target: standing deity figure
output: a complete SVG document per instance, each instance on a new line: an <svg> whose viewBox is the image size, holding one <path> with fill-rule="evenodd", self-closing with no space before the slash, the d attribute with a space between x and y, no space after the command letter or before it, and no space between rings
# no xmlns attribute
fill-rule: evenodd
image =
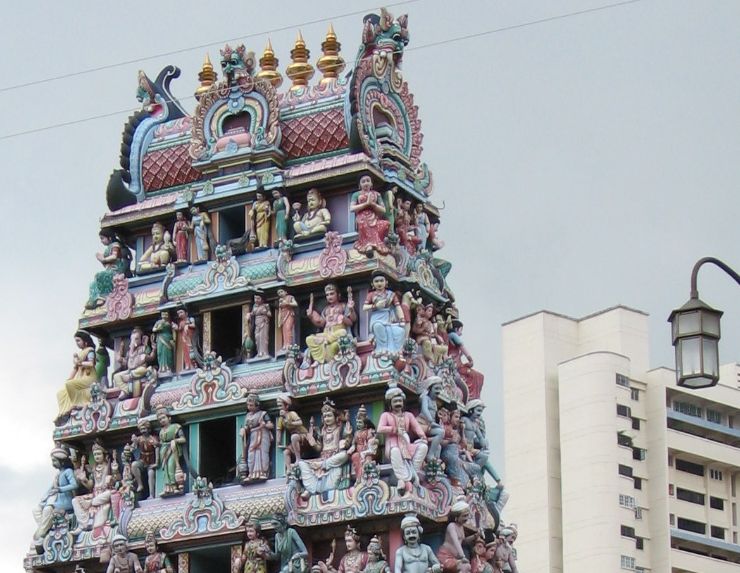
<svg viewBox="0 0 740 573"><path fill-rule="evenodd" d="M322 328L323 332L307 336L306 343L312 359L315 363L323 364L330 361L339 352L339 339L349 334L349 330L357 319L351 289L348 287L348 303L341 302L337 285L330 283L325 286L324 290L327 304L320 314L314 310L314 299L313 292L310 296L309 305L307 312L307 316L316 327Z"/></svg>
<svg viewBox="0 0 740 573"><path fill-rule="evenodd" d="M168 410L164 407L159 407L156 412L157 419L160 426L159 436L160 448L159 458L163 481L163 497L181 494L184 492L184 485L185 477L180 460L186 441L185 436L180 425L172 422Z"/></svg>
<svg viewBox="0 0 740 573"><path fill-rule="evenodd" d="M138 451L138 459L132 462L131 467L132 472L136 485L136 490L139 494L144 491L145 478L148 489L148 499L153 499L156 493L155 484L155 478L156 470L159 464L158 456L159 450L159 442L156 436L152 435L151 430L151 424L148 420L140 419L137 425L139 431L139 435L133 434L131 438L131 445L134 451Z"/></svg>
<svg viewBox="0 0 740 573"><path fill-rule="evenodd" d="M462 418L464 437L467 447L473 461L478 467L481 473L486 472L494 479L499 488L503 488L502 480L489 460L489 443L486 436L485 425L482 419L482 415L485 405L481 399L475 399L470 401L466 404L467 410L467 415Z"/></svg>
<svg viewBox="0 0 740 573"><path fill-rule="evenodd" d="M405 317L398 296L387 288L388 284L387 278L382 272L374 271L372 279L372 285L373 289L368 292L363 308L369 315L369 329L372 335L376 354L396 354L400 352L406 338Z"/></svg>
<svg viewBox="0 0 740 573"><path fill-rule="evenodd" d="M151 232L152 239L152 243L144 252L138 262L138 268L139 272L145 272L154 271L162 269L175 257L174 246L171 241L165 241L165 234L169 237L169 233L165 233L164 226L161 223L157 222L153 224Z"/></svg>
<svg viewBox="0 0 740 573"><path fill-rule="evenodd" d="M174 372L175 365L176 326L172 323L169 311L162 311L159 320L153 325L152 332L156 337L156 354L160 374L168 374Z"/></svg>
<svg viewBox="0 0 740 573"><path fill-rule="evenodd" d="M426 250L429 238L431 227L430 219L424 209L424 203L417 203L414 209L414 219L413 221L415 225L416 237L418 240L418 245L420 250Z"/></svg>
<svg viewBox="0 0 740 573"><path fill-rule="evenodd" d="M450 324L450 328L448 335L449 354L455 361L458 367L467 366L468 368L472 368L474 364L473 358L464 345L462 338L463 324L459 319L453 319ZM465 357L465 362L461 359Z"/></svg>
<svg viewBox="0 0 740 573"><path fill-rule="evenodd" d="M120 390L119 400L123 400L131 396L137 396L141 395L140 381L147 375L147 362L150 358L150 351L147 347L147 341L141 328L136 327L131 331L128 349L126 353L123 344L121 344L117 358L118 367L123 369L113 375L113 385Z"/></svg>
<svg viewBox="0 0 740 573"><path fill-rule="evenodd" d="M351 461L355 476L356 482L360 482L363 474L364 465L369 461L376 459L378 447L378 441L374 424L368 417L364 404L359 407L356 418L355 425L355 431L352 444L348 451L351 457Z"/></svg>
<svg viewBox="0 0 740 573"><path fill-rule="evenodd" d="M247 464L248 474L242 483L257 481L268 480L270 472L270 453L272 441L272 431L274 426L268 414L260 408L260 401L258 395L250 392L246 399L247 412L244 425L240 431L242 443L242 461Z"/></svg>
<svg viewBox="0 0 740 573"><path fill-rule="evenodd" d="M418 238L415 234L415 227L413 223L413 219L411 213L411 201L407 199L398 198L395 213L395 230L399 238L400 244L406 248L409 254L413 256L416 252L416 248L419 242Z"/></svg>
<svg viewBox="0 0 740 573"><path fill-rule="evenodd" d="M306 546L296 531L292 528L288 528L286 515L281 513L274 516L273 523L275 530L275 551L270 557L271 559L278 560L280 566L279 573L290 573L292 570L292 564L297 559L307 559L308 553Z"/></svg>
<svg viewBox="0 0 740 573"><path fill-rule="evenodd" d="M389 229L390 224L385 218L386 209L381 194L373 189L372 178L368 175L363 175L359 182L360 189L357 195L350 204L350 211L355 214L355 223L358 235L354 248L358 251L372 257L374 250L383 255L388 253L389 249L385 242Z"/></svg>
<svg viewBox="0 0 740 573"><path fill-rule="evenodd" d="M266 539L262 534L260 525L255 521L250 521L246 524L245 533L245 539L242 546L242 551L239 560L238 568L245 573L267 573L267 561L271 554L269 546Z"/></svg>
<svg viewBox="0 0 740 573"><path fill-rule="evenodd" d="M149 530L146 534L145 539L145 546L147 553L144 564L144 573L174 573L174 568L170 559L167 554L158 550L156 538L154 531Z"/></svg>
<svg viewBox="0 0 740 573"><path fill-rule="evenodd" d="M511 573L518 573L518 569L516 564L515 553L512 544L515 538L515 531L509 527L503 527L499 532L499 538L494 557L494 561L500 568L502 572Z"/></svg>
<svg viewBox="0 0 740 573"><path fill-rule="evenodd" d="M373 536L368 544L367 551L368 556L367 563L362 573L391 573L390 568L382 548L382 544L380 538L377 536Z"/></svg>
<svg viewBox="0 0 740 573"><path fill-rule="evenodd" d="M248 314L248 319L253 326L254 330L254 341L257 352L256 358L263 358L269 356L269 346L270 324L272 313L269 305L265 300L263 292L255 292L253 305L251 310Z"/></svg>
<svg viewBox="0 0 740 573"><path fill-rule="evenodd" d="M188 247L190 232L190 224L187 220L183 211L178 211L176 214L176 221L173 227L172 236L174 240L177 263L184 263L188 261Z"/></svg>
<svg viewBox="0 0 740 573"><path fill-rule="evenodd" d="M73 532L74 536L86 530L97 530L107 524L111 524L111 501L113 481L113 472L106 452L102 445L97 442L92 445L93 463L87 467L83 464L75 473L78 484L86 488L90 492L73 498L72 504L77 521L77 528Z"/></svg>
<svg viewBox="0 0 740 573"><path fill-rule="evenodd" d="M397 480L397 487L399 494L403 495L406 491L407 483L419 486L419 471L428 451L428 446L424 430L419 424L413 414L404 410L405 402L405 396L403 390L397 387L393 387L385 392L386 411L381 414L377 431L381 434L385 434L385 455L391 462L392 468Z"/></svg>
<svg viewBox="0 0 740 573"><path fill-rule="evenodd" d="M282 346L281 350L285 351L288 347L294 343L295 337L295 316L298 305L294 297L285 290L281 288L277 290L278 302L278 325L281 331Z"/></svg>
<svg viewBox="0 0 740 573"><path fill-rule="evenodd" d="M196 205L190 209L191 217L190 228L193 233L196 249L197 262L203 262L209 260L209 253L210 249L208 240L209 228L211 221L208 213L200 211L200 207Z"/></svg>
<svg viewBox="0 0 740 573"><path fill-rule="evenodd" d="M277 443L279 448L283 450L285 470L286 474L290 471L292 464L301 460L301 451L303 444L307 442L308 430L303 423L298 413L291 409L292 401L288 394L283 394L277 397L277 402L279 409L279 416L277 420Z"/></svg>
<svg viewBox="0 0 740 573"><path fill-rule="evenodd" d="M444 542L438 552L438 557L443 568L443 573L471 573L471 565L462 547L463 543L471 543L477 536L477 532L470 536L466 537L465 533L464 524L470 517L470 508L468 503L463 500L459 500L454 503L450 509L449 518L449 522L446 529Z"/></svg>
<svg viewBox="0 0 740 573"><path fill-rule="evenodd" d="M272 212L270 201L266 199L264 190L258 190L255 195L255 200L249 212L249 218L251 225L250 242L254 244L256 248L266 248L270 246L270 220Z"/></svg>
<svg viewBox="0 0 740 573"><path fill-rule="evenodd" d="M495 552L495 542L492 541L490 549L484 538L478 535L473 543L472 556L470 561L471 573L494 573L493 566L489 561L492 560Z"/></svg>
<svg viewBox="0 0 740 573"><path fill-rule="evenodd" d="M69 377L64 386L57 394L58 408L58 421L64 419L72 409L86 405L91 400L90 387L98 380L95 369L96 359L95 345L90 334L83 330L78 330L73 337L79 350L73 354L73 367Z"/></svg>
<svg viewBox="0 0 740 573"><path fill-rule="evenodd" d="M177 337L177 347L176 351L177 357L177 363L182 371L193 370L197 365L197 359L199 354L197 348L197 328L195 318L189 316L187 309L181 306L177 311L177 321L176 325Z"/></svg>
<svg viewBox="0 0 740 573"><path fill-rule="evenodd" d="M401 520L401 527L404 544L397 549L395 556L395 566L394 573L442 573L442 568L437 558L429 546L420 542L423 530L419 521L415 514L408 514Z"/></svg>
<svg viewBox="0 0 740 573"><path fill-rule="evenodd" d="M37 527L33 537L34 545L40 548L44 538L52 526L55 514L65 516L73 511L72 501L78 485L68 450L56 446L51 452L51 462L57 472L49 489L42 498L39 503L33 510L33 514Z"/></svg>
<svg viewBox="0 0 740 573"><path fill-rule="evenodd" d="M453 486L467 487L471 479L478 476L480 471L477 465L472 461L472 457L467 448L464 438L460 410L455 408L451 411L443 407L438 409L438 418L444 432L441 446L441 459L445 464L446 472Z"/></svg>
<svg viewBox="0 0 740 573"><path fill-rule="evenodd" d="M368 556L367 552L361 550L360 543L360 536L354 527L347 525L344 536L346 551L345 555L341 558L338 568L333 567L333 551L326 563L321 561L317 562L321 573L362 573L366 566L368 561Z"/></svg>
<svg viewBox="0 0 740 573"><path fill-rule="evenodd" d="M321 493L336 489L345 489L349 484L349 480L342 484L343 477L347 479L349 456L347 451L351 442L351 426L348 421L341 419L333 402L327 398L324 402L321 411L321 429L317 439L310 430L306 436L306 443L319 453L319 459L301 460L297 461L301 474L301 481L305 489L302 495L306 499L312 494Z"/></svg>
<svg viewBox="0 0 740 573"><path fill-rule="evenodd" d="M279 245L288 239L289 223L290 204L287 198L282 193L280 189L272 189L272 196L273 198L272 209L275 219L275 223L276 245Z"/></svg>
<svg viewBox="0 0 740 573"><path fill-rule="evenodd" d="M123 534L118 534L113 537L112 544L112 556L105 573L143 573L138 557L134 552L128 552L127 539Z"/></svg>
<svg viewBox="0 0 740 573"><path fill-rule="evenodd" d="M420 398L420 411L417 417L417 421L424 430L429 440L429 449L427 455L427 459L439 459L441 455L441 446L444 435L444 429L437 421L438 406L437 401L441 391L443 380L438 376L430 376L424 382L426 388Z"/></svg>
<svg viewBox="0 0 740 573"><path fill-rule="evenodd" d="M88 301L85 305L87 309L93 309L104 304L107 296L113 291L113 277L118 274L130 275L131 253L118 237L115 232L109 229L102 229L99 234L100 241L105 248L102 253L97 253L96 257L104 269L96 273L93 281L90 285Z"/></svg>
<svg viewBox="0 0 740 573"><path fill-rule="evenodd" d="M416 310L416 317L413 325L411 329L417 343L421 347L423 355L431 364L436 365L440 363L446 357L448 349L446 343L441 337L437 331L436 323L433 321L434 313L434 305L430 302L429 304L418 306Z"/></svg>
<svg viewBox="0 0 740 573"><path fill-rule="evenodd" d="M301 217L299 213L300 203L293 204L294 213L293 218L294 237L299 240L317 235L324 235L328 229L331 222L331 215L329 211L326 207L326 203L317 189L313 188L308 191L307 198L307 209L305 214Z"/></svg>

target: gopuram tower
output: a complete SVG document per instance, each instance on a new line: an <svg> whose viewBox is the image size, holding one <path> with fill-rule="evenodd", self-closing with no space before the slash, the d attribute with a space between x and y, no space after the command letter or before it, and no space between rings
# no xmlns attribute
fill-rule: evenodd
<svg viewBox="0 0 740 573"><path fill-rule="evenodd" d="M139 72L137 97L142 106L124 125L119 168L111 174L107 190L108 210L101 219L99 269L91 282L77 330L69 338L76 345L70 377L60 385L51 460L58 473L33 511L38 526L24 563L26 570L62 573L374 572L423 573L516 571L513 525L505 526L500 515L508 493L490 462L480 397L483 381L462 341L462 321L448 279L451 264L441 257L440 212L431 200L432 177L421 156L422 133L418 110L399 68L410 36L406 19L384 11L364 17L357 57L345 60L338 37L330 26L316 63L300 33L283 72L269 42L259 59L242 45L223 47L218 66L206 57L194 88L198 105L189 114L168 89L181 70L169 65L153 80Z"/></svg>

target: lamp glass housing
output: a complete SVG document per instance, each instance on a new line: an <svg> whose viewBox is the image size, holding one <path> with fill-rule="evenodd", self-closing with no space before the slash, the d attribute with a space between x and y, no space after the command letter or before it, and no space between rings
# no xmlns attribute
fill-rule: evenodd
<svg viewBox="0 0 740 573"><path fill-rule="evenodd" d="M720 336L720 318L723 313L705 304L697 298L692 298L681 308L673 311L669 319L672 325L672 335L676 356L676 365L677 385L692 388L702 388L716 385L719 378L719 367L718 344Z"/></svg>

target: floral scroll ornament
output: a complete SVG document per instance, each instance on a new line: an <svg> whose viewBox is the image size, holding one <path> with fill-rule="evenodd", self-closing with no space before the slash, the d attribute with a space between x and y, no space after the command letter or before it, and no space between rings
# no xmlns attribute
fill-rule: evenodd
<svg viewBox="0 0 740 573"><path fill-rule="evenodd" d="M204 367L198 369L192 379L190 389L182 395L178 402L173 405L174 410L178 410L237 400L245 397L247 390L232 380L231 370L222 361L221 357L214 352L209 352L204 357Z"/></svg>
<svg viewBox="0 0 740 573"><path fill-rule="evenodd" d="M127 319L131 316L135 303L135 297L128 289L128 280L124 274L120 273L113 276L113 291L108 295L106 303L106 320L111 321L123 320Z"/></svg>
<svg viewBox="0 0 740 573"><path fill-rule="evenodd" d="M346 251L342 249L342 237L337 231L328 231L325 235L324 241L326 246L319 257L319 275L323 278L342 275L345 270L348 256Z"/></svg>

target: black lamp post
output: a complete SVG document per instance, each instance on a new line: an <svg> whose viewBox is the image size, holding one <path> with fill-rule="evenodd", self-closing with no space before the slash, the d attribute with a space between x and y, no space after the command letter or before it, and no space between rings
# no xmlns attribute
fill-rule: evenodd
<svg viewBox="0 0 740 573"><path fill-rule="evenodd" d="M691 279L691 292L689 301L678 309L672 311L668 319L672 326L672 341L675 351L677 385L693 389L715 386L719 378L719 365L718 342L720 338L720 317L724 313L711 307L698 298L697 279L699 268L705 263L712 263L722 269L740 284L740 275L727 265L716 258L707 257L698 260L693 269Z"/></svg>

